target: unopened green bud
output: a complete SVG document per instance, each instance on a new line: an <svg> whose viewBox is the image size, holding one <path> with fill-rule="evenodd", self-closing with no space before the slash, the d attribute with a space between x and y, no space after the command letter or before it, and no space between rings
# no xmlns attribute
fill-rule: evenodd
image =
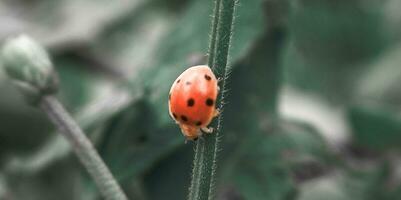
<svg viewBox="0 0 401 200"><path fill-rule="evenodd" d="M1 51L1 63L10 78L12 78L18 87L30 103L37 103L42 96L55 93L58 88L58 80L48 54L47 53L44 48L35 41L29 37L24 35L20 35L6 40Z"/></svg>

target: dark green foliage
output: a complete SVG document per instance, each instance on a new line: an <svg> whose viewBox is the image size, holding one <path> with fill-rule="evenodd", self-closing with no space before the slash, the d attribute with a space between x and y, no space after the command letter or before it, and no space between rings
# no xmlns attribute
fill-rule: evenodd
<svg viewBox="0 0 401 200"><path fill-rule="evenodd" d="M350 108L349 113L349 118L354 135L355 141L361 145L377 150L384 150L388 149L399 148L399 142L398 142L401 138L401 117L397 114L392 111L388 108L378 108L372 105L368 106L355 106Z"/></svg>

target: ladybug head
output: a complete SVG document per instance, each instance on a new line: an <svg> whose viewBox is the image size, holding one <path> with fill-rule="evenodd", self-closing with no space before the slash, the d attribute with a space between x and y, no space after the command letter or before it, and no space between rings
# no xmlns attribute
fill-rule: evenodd
<svg viewBox="0 0 401 200"><path fill-rule="evenodd" d="M196 140L199 136L201 133L199 127L191 125L184 124L180 123L179 125L180 125L181 130L185 136L188 140Z"/></svg>

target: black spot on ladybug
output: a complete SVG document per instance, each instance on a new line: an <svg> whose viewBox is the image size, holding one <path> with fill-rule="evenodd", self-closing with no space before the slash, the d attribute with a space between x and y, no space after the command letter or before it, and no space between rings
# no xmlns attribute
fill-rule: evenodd
<svg viewBox="0 0 401 200"><path fill-rule="evenodd" d="M206 100L206 105L209 106L213 106L214 102L213 99L209 98Z"/></svg>
<svg viewBox="0 0 401 200"><path fill-rule="evenodd" d="M179 79L178 78L177 83L180 83L181 80Z"/></svg>
<svg viewBox="0 0 401 200"><path fill-rule="evenodd" d="M188 121L188 118L184 115L183 116L182 114L181 119L186 122Z"/></svg>
<svg viewBox="0 0 401 200"><path fill-rule="evenodd" d="M191 82L187 81L186 84L187 85L191 85Z"/></svg>
<svg viewBox="0 0 401 200"><path fill-rule="evenodd" d="M173 117L176 119L177 119L177 115L174 113L172 113Z"/></svg>
<svg viewBox="0 0 401 200"><path fill-rule="evenodd" d="M202 123L203 122L199 121L195 124L198 126L202 125Z"/></svg>
<svg viewBox="0 0 401 200"><path fill-rule="evenodd" d="M209 75L205 74L205 76L204 76L207 81L210 81L211 79L211 77Z"/></svg>
<svg viewBox="0 0 401 200"><path fill-rule="evenodd" d="M190 107L194 106L195 102L193 98L191 98L187 100L187 106Z"/></svg>

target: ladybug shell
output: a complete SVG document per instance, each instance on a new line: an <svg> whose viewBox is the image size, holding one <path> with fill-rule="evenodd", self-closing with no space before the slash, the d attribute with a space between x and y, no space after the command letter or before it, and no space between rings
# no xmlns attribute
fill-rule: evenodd
<svg viewBox="0 0 401 200"><path fill-rule="evenodd" d="M170 89L169 98L169 112L171 116L179 125L184 135L189 139L196 139L200 134L200 128L207 127L215 115L216 111L215 104L218 93L217 79L209 67L205 65L191 67L184 71L175 81Z"/></svg>

